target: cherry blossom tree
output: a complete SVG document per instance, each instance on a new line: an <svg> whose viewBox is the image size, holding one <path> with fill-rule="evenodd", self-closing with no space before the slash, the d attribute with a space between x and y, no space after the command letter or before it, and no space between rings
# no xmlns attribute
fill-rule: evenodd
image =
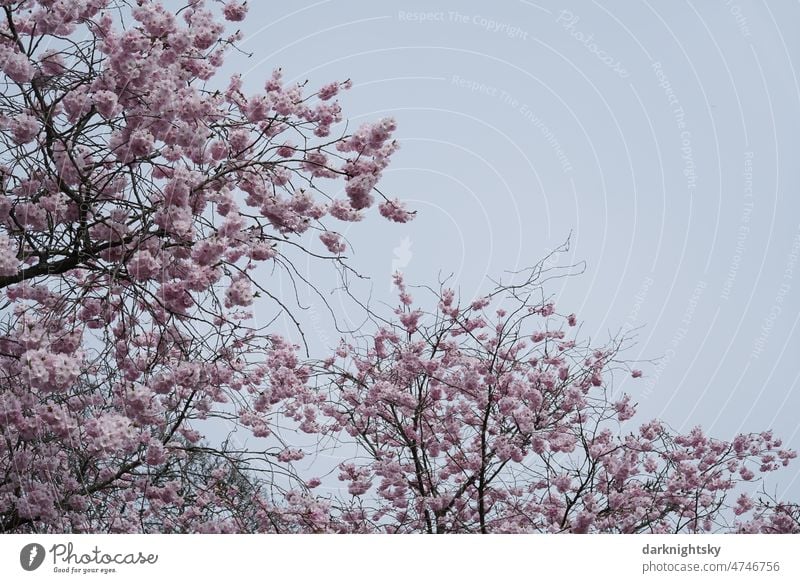
<svg viewBox="0 0 800 583"><path fill-rule="evenodd" d="M315 91L283 80L279 69L251 94L238 76L220 83L216 73L241 36L227 29L246 16L246 3L188 0L176 10L151 0L0 0L0 495L0 532L673 532L688 531L795 532L800 530L800 510L754 489L760 478L796 457L769 431L719 441L696 429L682 436L656 420L634 426L635 403L613 388L620 375L642 376L624 361L624 336L599 347L580 338L577 316L559 313L545 292L549 278L562 275L539 264L480 298L463 302L447 285L412 292L398 273L399 307L388 317L365 305L369 325L345 338L333 356L324 360L302 356L297 343L254 321L255 298L260 295L291 316L289 308L262 274L279 270L309 286L292 263L298 252L342 267L346 244L335 225L363 220L374 206L387 220L406 222L414 216L399 200L385 198L376 186L396 147L391 118L348 130L335 97L350 81L328 83ZM342 460L333 470L314 457L321 452ZM341 184L344 196L330 196Z"/></svg>
<svg viewBox="0 0 800 583"><path fill-rule="evenodd" d="M399 201L384 199L375 187L395 148L393 119L382 119L348 132L335 96L351 82L332 82L315 91L283 80L279 69L253 94L246 93L240 75L220 84L214 76L241 34L226 30L225 21L243 20L247 3L189 0L175 11L156 1L70 0L3 0L0 4L0 278L3 300L0 324L0 531L168 531L268 529L272 515L237 523L250 465L272 489L279 488L290 456L281 450L245 451L228 440L209 448L203 430L214 421L244 426L257 438L269 436L271 407L306 382L307 373L284 341L253 325L250 312L256 295L268 296L284 304L253 271L260 263L293 273L290 251L336 262L346 248L335 224L361 220L373 205L389 220L406 221L412 216ZM336 199L325 194L337 180L346 194Z"/></svg>
<svg viewBox="0 0 800 583"><path fill-rule="evenodd" d="M544 292L548 280L564 274L544 262L472 302L460 302L453 288L421 289L436 305L431 311L415 301L399 273L396 278L400 301L393 318L378 322L375 332L344 341L334 357L325 362L317 378L327 395L320 405L320 431L338 442L351 439L358 449L338 467L338 479L346 484L349 496L331 499L331 514L337 527L349 532L497 533L562 532L672 533L677 532L800 532L800 507L782 504L753 492L762 475L787 465L794 456L770 431L737 435L731 442L709 437L698 427L683 436L657 420L634 425L635 406L629 395L614 392L614 376L642 377L642 370L633 369L622 359L628 338L621 336L600 347L579 343L576 315L559 313Z"/></svg>

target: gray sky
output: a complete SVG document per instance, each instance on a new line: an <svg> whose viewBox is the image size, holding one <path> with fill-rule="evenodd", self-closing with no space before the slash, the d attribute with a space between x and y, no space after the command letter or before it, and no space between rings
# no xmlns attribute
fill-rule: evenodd
<svg viewBox="0 0 800 583"><path fill-rule="evenodd" d="M682 431L700 424L717 436L729 439L735 432L774 429L792 447L800 449L797 413L800 408L800 262L800 164L800 85L794 66L800 60L799 3L786 1L614 2L443 1L386 3L337 0L251 3L242 48L255 56L231 55L225 72L242 71L246 87L256 91L275 66L283 66L287 80L309 80L312 87L351 77L355 86L341 98L346 115L355 123L390 115L397 119L402 146L382 183L382 190L407 201L420 212L413 223L397 226L378 218L343 228L354 250L350 264L371 278L373 298L389 300L392 269L401 268L410 282L435 284L438 272L453 273L465 297L486 289L490 278L532 264L572 234L572 248L562 263L586 260L587 272L551 288L563 313L577 312L584 321L584 334L603 340L611 332L643 326L629 358L662 358L658 365L644 365L645 379L617 383L640 403L638 421L656 415ZM304 328L316 349L338 338L323 310L303 313ZM768 480L779 493L800 499L800 463ZM339 313L357 315L334 295L331 300ZM330 287L330 274L319 270L309 276Z"/></svg>

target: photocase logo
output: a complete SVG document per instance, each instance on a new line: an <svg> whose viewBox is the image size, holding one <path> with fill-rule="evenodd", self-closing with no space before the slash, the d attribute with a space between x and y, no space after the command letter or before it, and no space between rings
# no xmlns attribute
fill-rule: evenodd
<svg viewBox="0 0 800 583"><path fill-rule="evenodd" d="M37 543L30 543L23 547L20 553L20 563L23 569L27 571L33 571L39 568L42 564L45 558L46 553L44 547Z"/></svg>

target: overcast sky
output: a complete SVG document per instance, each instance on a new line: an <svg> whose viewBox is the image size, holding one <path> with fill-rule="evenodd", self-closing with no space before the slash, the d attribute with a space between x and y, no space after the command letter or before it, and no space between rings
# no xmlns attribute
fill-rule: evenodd
<svg viewBox="0 0 800 583"><path fill-rule="evenodd" d="M629 359L661 359L644 367L645 379L617 383L639 402L640 419L657 416L684 432L699 424L723 439L741 431L775 430L791 446L800 450L800 328L800 199L800 87L794 65L800 61L800 3L787 1L629 2L497 2L459 1L387 3L337 0L251 3L242 48L254 56L231 55L225 72L242 71L246 86L256 91L275 66L283 66L287 80L309 80L311 87L351 77L355 86L341 98L346 115L356 124L388 115L396 117L401 147L381 186L419 211L412 224L394 225L376 217L343 230L354 250L350 264L371 279L373 298L389 300L391 271L400 268L410 282L435 284L438 272L453 274L464 296L487 290L488 278L533 264L572 233L571 250L561 263L586 261L586 273L553 286L561 312L581 315L584 335L604 339L612 332L642 327ZM337 335L323 309L317 307L302 314L305 330L314 349L336 342ZM778 494L800 499L800 463L768 481ZM329 275L309 265L311 279L330 286ZM332 295L333 305L342 317L357 315Z"/></svg>

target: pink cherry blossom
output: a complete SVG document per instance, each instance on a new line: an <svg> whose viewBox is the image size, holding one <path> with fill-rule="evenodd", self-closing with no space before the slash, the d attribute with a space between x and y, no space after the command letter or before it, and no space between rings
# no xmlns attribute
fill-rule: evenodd
<svg viewBox="0 0 800 583"><path fill-rule="evenodd" d="M340 254L345 252L347 248L345 243L341 240L341 236L337 233L326 231L320 234L320 239L325 245L328 250L329 251L334 254Z"/></svg>
<svg viewBox="0 0 800 583"><path fill-rule="evenodd" d="M17 257L17 246L9 237L0 234L0 276L13 276L17 274L20 268L21 263Z"/></svg>
<svg viewBox="0 0 800 583"><path fill-rule="evenodd" d="M244 38L233 24L247 17L246 1L130 2L118 10L109 0L0 1L6 11L0 46L0 187L0 325L0 533L270 533L799 532L800 508L755 492L765 476L789 464L797 456L769 431L716 440L698 428L679 434L657 419L637 421L633 396L615 393L615 372L628 369L622 336L597 346L580 336L575 313L562 317L549 299L546 269L523 271L472 301L449 287L412 286L396 273L397 306L391 311L352 295L360 309L338 343L316 356L295 314L307 308L313 320L328 297L305 278L327 263L349 278L345 242L332 223L377 219L406 223L416 212L377 188L399 145L392 117L350 125L336 97L353 86L349 80L294 82L278 68L261 80L219 77L226 57Z"/></svg>
<svg viewBox="0 0 800 583"><path fill-rule="evenodd" d="M239 530L331 531L329 507L302 494L271 498L238 452L208 442L206 422L227 423L257 439L273 439L277 423L289 422L308 435L322 430L318 395L309 387L310 369L297 358L295 345L265 333L250 310L261 297L283 307L277 278L263 278L258 263L295 275L288 252L325 262L318 249L304 247L300 235L315 227L333 254L345 252L344 242L325 225L330 217L355 222L373 214L374 189L397 146L393 141L394 121L368 122L348 134L341 106L332 98L352 84L333 80L314 93L274 72L255 93L245 95L241 78L214 79L227 53L242 37L223 23L245 19L247 2L190 0L183 6L143 1L114 12L106 0L34 0L10 9L0 50L0 74L7 89L0 98L0 130L6 147L0 157L0 287L7 303L0 339L1 468L7 484L0 488L0 530L18 532L228 532ZM306 482L291 466L303 452L289 447L278 454L262 454L261 463L282 466L293 487L304 492ZM320 178L337 180L352 191L358 208L341 199L335 203L314 181Z"/></svg>
<svg viewBox="0 0 800 583"><path fill-rule="evenodd" d="M225 5L223 11L226 20L233 21L243 21L247 13L247 2L228 1Z"/></svg>
<svg viewBox="0 0 800 583"><path fill-rule="evenodd" d="M359 463L341 464L339 479L348 483L348 497L339 497L333 517L357 532L642 532L711 532L729 509L730 529L752 532L800 531L793 507L754 505L740 497L735 506L727 501L737 485L756 479L748 464L758 462L761 473L776 470L783 456L792 457L795 452L767 453L781 444L769 433L740 435L732 444L707 437L699 427L684 435L672 434L657 419L641 425L637 433L619 432L619 422L629 422L637 414L629 394L611 402L605 393L612 361L617 358L624 338L594 349L566 336L563 326L576 316L556 317L552 303L533 304L539 283L534 279L494 289L490 294L462 307L451 288L433 292L431 312L411 297L402 274L393 276L399 297L394 319L381 318L377 328L356 339L344 339L335 357L320 364L318 381L324 380L325 403L319 409L326 435L351 435ZM505 308L496 312L494 321L472 318L471 314L488 306L492 298L501 298ZM367 499L375 513L369 518L358 511ZM551 338L559 341L558 357L549 353ZM536 341L531 355L528 339ZM453 335L460 327L470 332Z"/></svg>

